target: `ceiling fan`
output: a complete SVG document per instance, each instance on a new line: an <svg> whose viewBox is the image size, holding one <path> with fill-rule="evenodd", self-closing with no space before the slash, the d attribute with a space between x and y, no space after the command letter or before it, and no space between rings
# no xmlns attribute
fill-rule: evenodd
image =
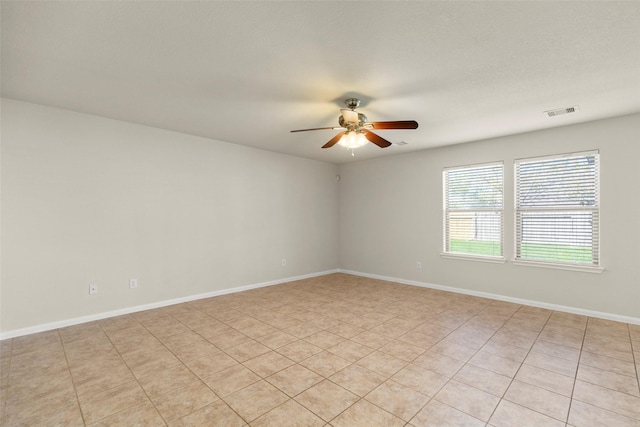
<svg viewBox="0 0 640 427"><path fill-rule="evenodd" d="M343 146L350 149L356 148L371 142L383 149L393 144L371 131L373 130L417 129L418 123L412 120L406 121L396 121L368 122L367 117L363 114L354 110L361 104L360 99L354 98L349 98L344 101L347 107L346 109L341 109L341 114L338 119L339 127L328 127L304 129L293 130L290 132L298 132L320 130L342 130L321 148L329 148L338 143Z"/></svg>

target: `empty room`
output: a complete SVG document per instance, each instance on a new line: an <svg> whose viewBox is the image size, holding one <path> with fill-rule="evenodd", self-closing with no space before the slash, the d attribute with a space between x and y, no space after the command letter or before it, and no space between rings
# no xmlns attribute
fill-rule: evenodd
<svg viewBox="0 0 640 427"><path fill-rule="evenodd" d="M640 417L640 2L630 1L0 1L1 46L0 175L0 426L350 426L639 427Z"/></svg>

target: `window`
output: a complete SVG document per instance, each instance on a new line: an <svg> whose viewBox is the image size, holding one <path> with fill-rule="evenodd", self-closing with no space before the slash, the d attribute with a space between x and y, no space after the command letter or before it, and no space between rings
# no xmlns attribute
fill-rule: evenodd
<svg viewBox="0 0 640 427"><path fill-rule="evenodd" d="M503 163L489 164L445 169L443 173L444 195L444 254L470 255L478 257L497 258L503 258Z"/></svg>
<svg viewBox="0 0 640 427"><path fill-rule="evenodd" d="M590 152L515 161L515 177L516 237L515 260L598 267L599 263L599 157L598 152Z"/></svg>

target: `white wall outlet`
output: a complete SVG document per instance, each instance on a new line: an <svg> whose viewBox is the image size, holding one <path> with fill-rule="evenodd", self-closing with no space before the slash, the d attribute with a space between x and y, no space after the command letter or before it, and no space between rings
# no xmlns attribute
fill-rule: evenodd
<svg viewBox="0 0 640 427"><path fill-rule="evenodd" d="M98 293L98 288L97 284L93 283L89 285L89 293L90 295L94 295Z"/></svg>
<svg viewBox="0 0 640 427"><path fill-rule="evenodd" d="M281 266L284 267L286 266L287 262L287 260L283 258L281 261Z"/></svg>
<svg viewBox="0 0 640 427"><path fill-rule="evenodd" d="M131 278L129 281L129 285L130 289L136 289L138 286L138 282L136 278Z"/></svg>
<svg viewBox="0 0 640 427"><path fill-rule="evenodd" d="M416 263L416 268L420 270L421 268L422 270L422 262L418 261Z"/></svg>

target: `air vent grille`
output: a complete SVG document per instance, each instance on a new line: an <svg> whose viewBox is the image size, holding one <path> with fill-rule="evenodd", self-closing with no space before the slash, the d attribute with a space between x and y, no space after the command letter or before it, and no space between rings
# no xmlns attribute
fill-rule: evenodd
<svg viewBox="0 0 640 427"><path fill-rule="evenodd" d="M547 117L552 117L565 114L572 113L579 111L579 106L575 106L559 109L550 110L543 112L549 116Z"/></svg>

